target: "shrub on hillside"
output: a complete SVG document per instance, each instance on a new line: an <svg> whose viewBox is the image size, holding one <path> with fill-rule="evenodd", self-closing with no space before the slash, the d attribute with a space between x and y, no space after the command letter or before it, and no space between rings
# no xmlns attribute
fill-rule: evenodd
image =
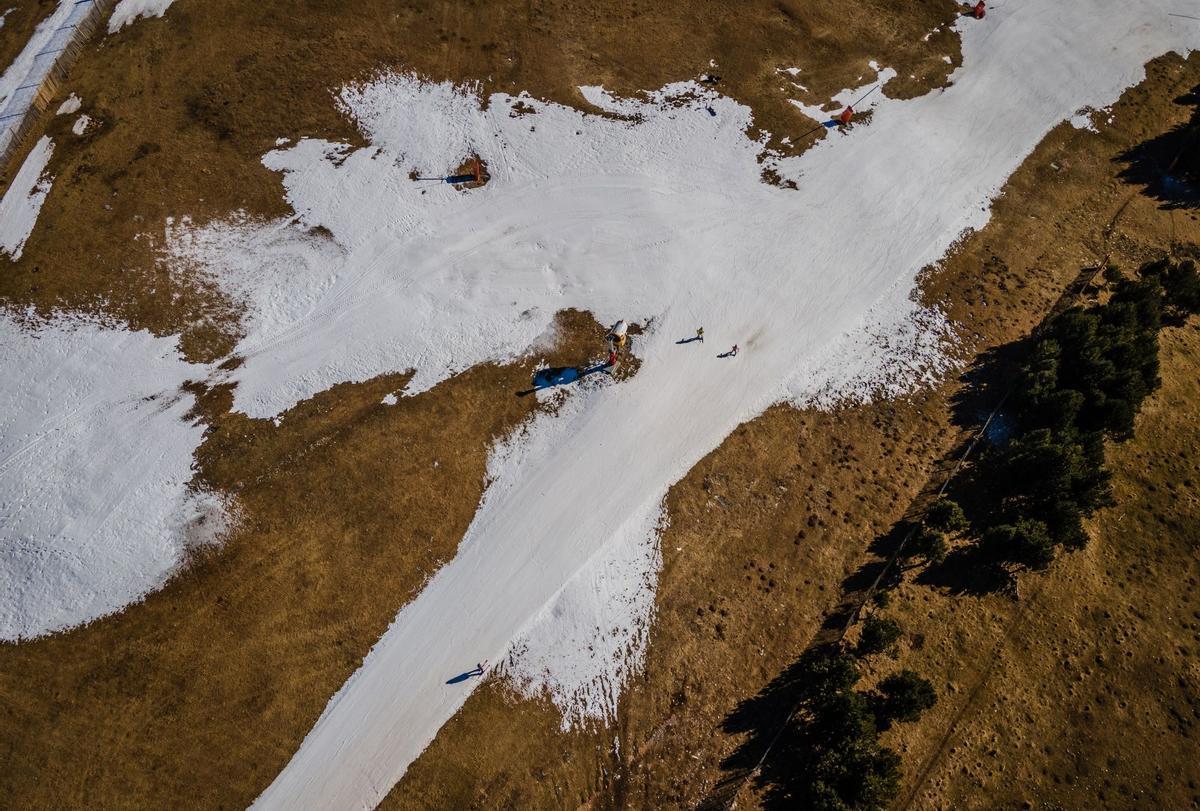
<svg viewBox="0 0 1200 811"><path fill-rule="evenodd" d="M879 745L875 718L865 697L851 689L827 697L813 704L793 730L789 755L793 769L788 776L780 798L789 807L812 809L879 809L886 807L894 796L898 782L899 758L894 752Z"/></svg>
<svg viewBox="0 0 1200 811"><path fill-rule="evenodd" d="M987 525L1010 524L1025 518L1042 521L1049 531L1052 543L1074 548L1080 546L1084 537L1080 522L1082 517L1111 502L1110 474L1103 466L1103 442L1100 433L1078 435L1072 431L1056 432L1043 428L1014 439L1003 447L990 450L981 461L977 476L979 484L986 488L994 504Z"/></svg>
<svg viewBox="0 0 1200 811"><path fill-rule="evenodd" d="M881 652L890 648L897 642L901 635L901 629L898 623L892 619L882 618L873 615L865 620L856 650L857 654L861 656L869 655Z"/></svg>
<svg viewBox="0 0 1200 811"><path fill-rule="evenodd" d="M1156 279L1164 290L1164 311L1169 320L1178 322L1192 314L1200 313L1200 276L1193 261L1189 260L1174 262L1168 259L1144 264L1139 271L1140 277Z"/></svg>
<svg viewBox="0 0 1200 811"><path fill-rule="evenodd" d="M946 558L947 548L943 533L929 526L923 526L918 528L906 547L906 557L921 557L928 563L940 563Z"/></svg>
<svg viewBox="0 0 1200 811"><path fill-rule="evenodd" d="M879 683L873 702L878 725L880 729L887 729L894 721L909 722L917 720L923 711L933 706L937 699L936 692L929 681L910 670L904 670L886 677Z"/></svg>
<svg viewBox="0 0 1200 811"><path fill-rule="evenodd" d="M1054 545L1049 535L1046 525L1040 521L1026 519L1013 524L1003 524L991 527L985 532L980 541L980 547L985 554L998 560L1020 563L1034 569L1042 569L1049 565L1054 556Z"/></svg>
<svg viewBox="0 0 1200 811"><path fill-rule="evenodd" d="M931 505L926 514L926 525L943 532L949 533L961 531L968 526L968 522L962 509L956 502L946 497L941 497Z"/></svg>
<svg viewBox="0 0 1200 811"><path fill-rule="evenodd" d="M859 678L858 670L853 660L846 656L834 656L815 653L804 656L799 671L799 678L804 687L804 697L811 699L821 699L851 689Z"/></svg>

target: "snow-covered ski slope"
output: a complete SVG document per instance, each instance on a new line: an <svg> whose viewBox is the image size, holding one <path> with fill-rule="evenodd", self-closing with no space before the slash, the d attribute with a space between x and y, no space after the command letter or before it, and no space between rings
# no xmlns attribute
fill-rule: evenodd
<svg viewBox="0 0 1200 811"><path fill-rule="evenodd" d="M164 338L86 319L61 316L44 322L31 317L26 324L0 311L0 375L5 382L0 388L0 641L10 642L67 628L119 610L161 586L178 565L188 547L214 541L227 523L219 497L189 488L193 455L205 432L202 424L188 416L195 399L179 389L188 378L202 378L209 369L185 362L174 337Z"/></svg>
<svg viewBox="0 0 1200 811"><path fill-rule="evenodd" d="M1148 58L1200 45L1200 27L1168 15L1178 4L1164 0L1007 0L981 21L963 21L964 62L947 90L906 102L879 100L872 121L779 166L799 187L793 193L760 185L754 145L727 129L745 125L745 111L722 99L710 117L699 104L643 109L640 123L576 118L545 104L534 117L508 118L505 97L494 97L485 115L444 89L386 77L346 96L373 145L358 151L310 141L268 156L268 164L285 171L289 196L305 224L329 227L340 247L298 238L296 227L241 225L176 234L180 252L210 264L251 305L245 365L236 371L238 408L270 415L340 379L362 379L390 368L416 367L416 391L476 361L519 353L545 326L556 306L583 306L606 318L655 316L654 329L639 345L643 367L631 381L575 392L570 407L542 421L499 469L457 555L399 615L356 674L337 693L290 763L257 801L265 809L374 807L466 699L475 681L445 683L485 657L495 662L605 546L650 527L667 488L741 423L776 401L874 380L890 367L861 335L899 336L916 310L908 298L920 268L939 259L963 229L986 223L989 201L1047 131L1085 106L1103 107L1141 78ZM493 168L494 182L466 196L432 185L424 197L432 216L413 206L412 156L426 173L451 169L469 146L478 149ZM675 345L704 324L706 345ZM734 360L714 355L736 341L744 351Z"/></svg>

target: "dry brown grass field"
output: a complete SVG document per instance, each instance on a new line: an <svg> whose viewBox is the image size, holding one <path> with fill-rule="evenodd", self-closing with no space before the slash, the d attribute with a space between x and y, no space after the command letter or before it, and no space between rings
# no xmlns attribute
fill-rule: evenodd
<svg viewBox="0 0 1200 811"><path fill-rule="evenodd" d="M198 554L161 592L84 628L0 649L0 805L13 808L244 808L282 768L333 694L432 570L451 557L480 499L488 450L537 407L517 396L536 362L576 363L596 355L603 330L588 314L567 312L558 346L508 366L481 366L390 408L379 400L403 386L404 374L338 386L294 407L279 425L230 412L230 392L195 388L208 432L196 458L198 479L237 498L240 527L220 548ZM916 94L941 84L960 57L953 34L923 35L959 14L956 3L686 2L411 2L304 0L285 13L274 3L178 0L166 14L90 43L66 83L100 125L76 138L66 117L50 119L55 183L22 258L0 275L0 305L102 313L161 334L180 333L192 359L221 359L237 341L239 313L215 289L159 261L165 217L286 216L279 179L259 162L279 136L358 139L331 99L336 87L382 69L403 69L583 106L576 85L600 83L626 94L699 75L715 58L723 91L749 105L775 144L812 126L787 100L777 69L798 65L814 99L858 83L872 57L899 70L891 95ZM625 691L612 726L562 732L556 709L491 680L472 697L384 802L397 808L695 807L727 776L720 763L744 738L724 720L805 648L878 537L898 519L960 438L948 419L957 379L910 398L829 413L776 408L740 428L671 490L655 621L646 668ZM1168 783L1188 769L1183 697L1195 694L1195 616L1188 620L1188 519L1196 507L1149 471L1196 465L1188 364L1197 348L1194 330L1164 341L1164 388L1141 420L1138 440L1116 452L1119 506L1096 519L1097 544L1052 569L1031 599L1042 634L1003 636L1022 603L978 602L908 585L893 608L925 647L901 646L900 660L939 678L940 707L891 741L904 754L905 784L918 804L955 808L983 801L1102 802L1124 807L1150 800L1154 778L1119 748L1110 766L1094 740L1153 752ZM1171 99L1200 81L1200 60L1165 57L1152 64L1146 83L1128 92L1098 133L1058 127L1011 179L986 230L968 236L922 286L958 326L962 360L1027 333L1079 271L1106 256L1128 267L1200 237L1194 214L1165 212L1117 178L1116 155L1187 116ZM1000 638L1010 640L982 689L976 667ZM16 38L16 11L0 35L0 57ZM1164 688L1131 701L1138 679L1153 679ZM1123 666L1110 682L1093 649ZM1165 805L1186 795L1176 787L1157 789ZM1144 736L1117 741L1120 720ZM1146 743L1153 728L1171 742ZM975 696L960 716L956 698Z"/></svg>

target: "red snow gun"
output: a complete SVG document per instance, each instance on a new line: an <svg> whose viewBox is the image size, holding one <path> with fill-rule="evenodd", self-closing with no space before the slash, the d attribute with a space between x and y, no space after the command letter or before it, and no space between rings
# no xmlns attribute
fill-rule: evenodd
<svg viewBox="0 0 1200 811"><path fill-rule="evenodd" d="M852 106L847 106L840 114L837 120L840 125L844 126L849 124L853 117L854 111Z"/></svg>
<svg viewBox="0 0 1200 811"><path fill-rule="evenodd" d="M986 13L986 5L984 0L980 0L971 8L971 13L975 19L983 19Z"/></svg>

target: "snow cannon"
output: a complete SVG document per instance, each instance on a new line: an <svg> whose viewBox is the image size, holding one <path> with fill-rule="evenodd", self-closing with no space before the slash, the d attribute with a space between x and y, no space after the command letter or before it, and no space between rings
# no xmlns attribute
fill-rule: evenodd
<svg viewBox="0 0 1200 811"><path fill-rule="evenodd" d="M628 323L624 320L620 320L613 325L605 339L612 345L618 349L622 349L626 346L628 331Z"/></svg>
<svg viewBox="0 0 1200 811"><path fill-rule="evenodd" d="M847 106L838 117L837 122L843 126L848 125L851 121L854 114L853 106Z"/></svg>
<svg viewBox="0 0 1200 811"><path fill-rule="evenodd" d="M971 13L975 19L983 19L986 13L986 6L984 0L980 0L971 8Z"/></svg>

